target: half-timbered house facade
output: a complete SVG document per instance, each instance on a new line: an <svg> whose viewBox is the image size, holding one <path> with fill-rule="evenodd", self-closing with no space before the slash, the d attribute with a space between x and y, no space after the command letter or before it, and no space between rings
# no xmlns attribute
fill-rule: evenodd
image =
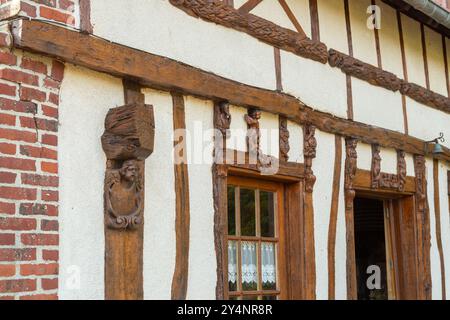
<svg viewBox="0 0 450 320"><path fill-rule="evenodd" d="M447 299L450 293L450 15L446 0L11 0L0 1L0 299Z"/></svg>

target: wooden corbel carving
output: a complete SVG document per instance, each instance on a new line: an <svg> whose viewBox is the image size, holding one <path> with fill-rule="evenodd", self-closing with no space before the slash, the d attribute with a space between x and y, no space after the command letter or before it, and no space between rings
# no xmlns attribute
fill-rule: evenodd
<svg viewBox="0 0 450 320"><path fill-rule="evenodd" d="M280 160L286 162L289 160L289 155L290 147L289 142L290 134L288 130L287 122L287 118L281 117L279 119L279 140L280 156Z"/></svg>
<svg viewBox="0 0 450 320"><path fill-rule="evenodd" d="M407 170L405 156L405 152L402 150L397 150L397 166L398 186L398 190L402 193L405 189L406 180L407 176Z"/></svg>
<svg viewBox="0 0 450 320"><path fill-rule="evenodd" d="M104 191L105 223L109 228L122 230L127 229L135 229L143 223L144 187L144 160L153 153L155 127L153 110L152 106L139 103L134 103L124 106L110 109L105 120L105 131L102 137L102 146L107 158L107 165L105 177Z"/></svg>
<svg viewBox="0 0 450 320"><path fill-rule="evenodd" d="M372 147L372 154L371 175L371 188L373 189L377 189L380 187L381 171L381 158L380 153L381 149L379 145L377 144L373 144Z"/></svg>
<svg viewBox="0 0 450 320"><path fill-rule="evenodd" d="M250 155L255 156L257 160L259 155L260 139L260 135L261 137L260 130L259 120L261 117L261 111L255 108L250 108L244 118L247 124L248 131L247 134L247 148Z"/></svg>
<svg viewBox="0 0 450 320"><path fill-rule="evenodd" d="M312 162L316 155L317 141L315 137L315 130L316 130L315 126L309 124L304 126L304 153L305 175L305 186L306 192L312 193L316 181L316 177L312 169Z"/></svg>
<svg viewBox="0 0 450 320"><path fill-rule="evenodd" d="M344 184L345 190L345 204L347 210L353 210L353 201L355 197L354 180L356 175L357 165L357 153L356 149L358 141L354 138L346 138L346 149L345 172L345 180Z"/></svg>

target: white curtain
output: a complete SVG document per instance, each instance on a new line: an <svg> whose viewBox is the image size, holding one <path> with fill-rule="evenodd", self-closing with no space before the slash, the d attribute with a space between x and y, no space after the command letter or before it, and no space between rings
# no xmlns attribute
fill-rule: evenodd
<svg viewBox="0 0 450 320"><path fill-rule="evenodd" d="M276 276L275 253L275 244L271 243L262 243L261 246L262 268L262 282L265 283L276 284Z"/></svg>
<svg viewBox="0 0 450 320"><path fill-rule="evenodd" d="M257 261L257 244L253 242L243 241L241 243L242 272L242 282L249 284L258 282Z"/></svg>
<svg viewBox="0 0 450 320"><path fill-rule="evenodd" d="M237 250L236 241L229 241L228 244L228 281L234 284L237 282Z"/></svg>

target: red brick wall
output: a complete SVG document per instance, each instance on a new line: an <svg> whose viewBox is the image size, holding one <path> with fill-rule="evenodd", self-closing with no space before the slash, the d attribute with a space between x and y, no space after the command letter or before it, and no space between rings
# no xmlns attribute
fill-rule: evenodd
<svg viewBox="0 0 450 320"><path fill-rule="evenodd" d="M79 14L76 13L79 11L79 0L0 0L0 4L4 4L16 1L20 1L20 6L21 10L19 14L20 16L24 16L32 18L36 18L53 21L75 27L79 25Z"/></svg>
<svg viewBox="0 0 450 320"><path fill-rule="evenodd" d="M56 299L58 284L58 247L59 243L58 224L58 164L57 160L59 88L64 74L64 66L60 62L17 50L11 51L2 46L6 37L0 33L0 299Z"/></svg>

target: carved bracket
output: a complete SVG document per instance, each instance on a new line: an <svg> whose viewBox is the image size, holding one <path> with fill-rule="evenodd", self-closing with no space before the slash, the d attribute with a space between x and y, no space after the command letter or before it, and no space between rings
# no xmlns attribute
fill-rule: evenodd
<svg viewBox="0 0 450 320"><path fill-rule="evenodd" d="M372 154L371 175L371 188L376 189L380 187L381 173L381 158L380 153L381 149L379 145L377 144L373 144L372 147Z"/></svg>
<svg viewBox="0 0 450 320"><path fill-rule="evenodd" d="M317 141L315 137L315 132L316 128L312 125L308 124L304 126L304 153L305 175L305 188L306 192L312 193L313 191L314 185L316 181L316 177L312 169L312 162L316 155Z"/></svg>
<svg viewBox="0 0 450 320"><path fill-rule="evenodd" d="M345 180L344 184L345 194L345 204L347 210L353 210L353 201L355 197L354 180L356 175L357 167L357 153L356 149L358 141L354 138L346 138L346 149L345 172Z"/></svg>
<svg viewBox="0 0 450 320"><path fill-rule="evenodd" d="M406 165L405 156L405 152L401 150L397 150L397 174L392 174L381 172L381 165L380 146L375 143L372 147L372 155L371 178L371 189L378 189L380 188L385 189L394 189L402 192L405 190L405 186L407 177Z"/></svg>
<svg viewBox="0 0 450 320"><path fill-rule="evenodd" d="M290 135L287 126L287 119L283 117L279 117L279 140L280 156L280 160L283 161L288 162L289 158L288 154L290 149L289 140Z"/></svg>
<svg viewBox="0 0 450 320"><path fill-rule="evenodd" d="M102 146L108 160L105 176L104 191L105 223L109 228L122 230L127 229L135 229L143 223L144 185L144 160L153 152L155 131L153 107L139 103L134 103L120 107L110 109L105 120L105 131L101 138Z"/></svg>

